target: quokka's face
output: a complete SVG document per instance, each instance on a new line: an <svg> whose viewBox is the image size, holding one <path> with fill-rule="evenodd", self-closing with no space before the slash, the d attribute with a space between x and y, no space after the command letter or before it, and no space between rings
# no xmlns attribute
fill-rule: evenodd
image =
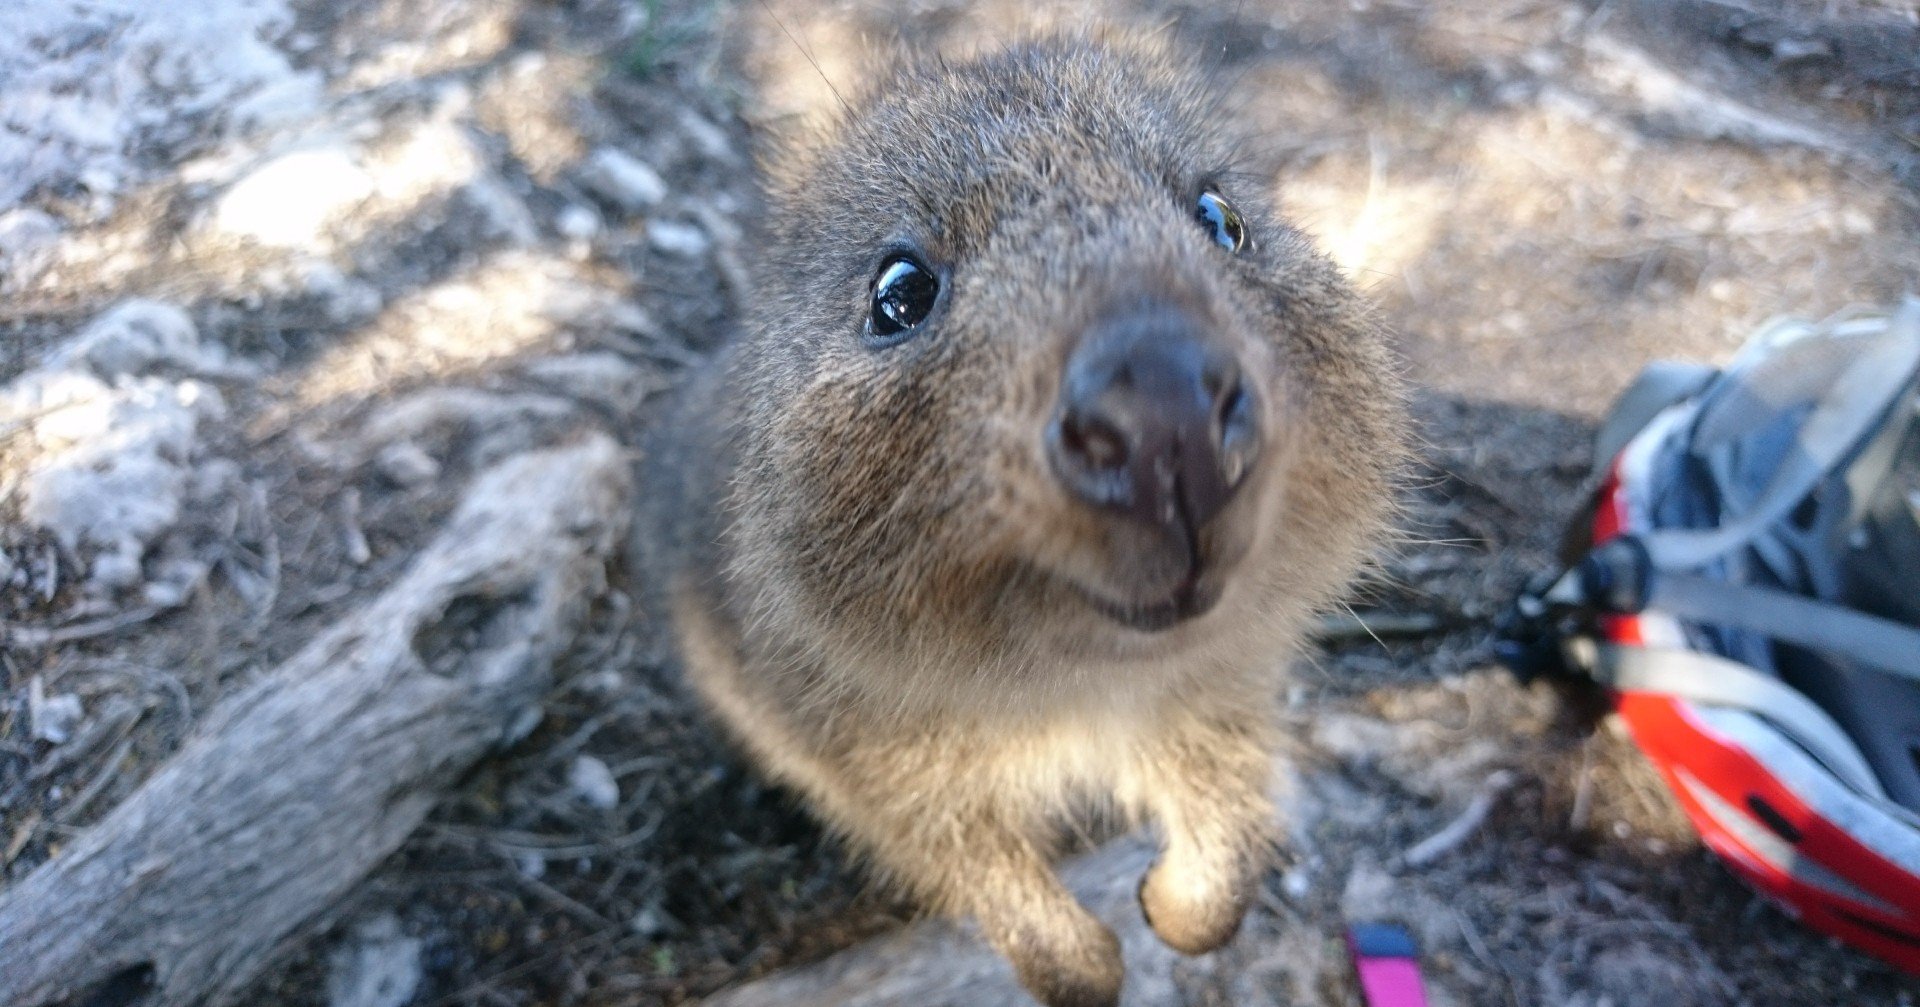
<svg viewBox="0 0 1920 1007"><path fill-rule="evenodd" d="M802 605L885 640L972 626L984 635L1030 633L1045 623L1056 641L1192 637L1240 597L1243 610L1271 591L1324 592L1350 572L1358 541L1374 532L1397 451L1397 391L1379 331L1334 270L1264 206L1262 186L1230 171L1231 120L1180 82L1194 79L1151 52L1091 47L1015 49L974 63L897 78L810 153L799 153L774 190L774 236L741 362L745 369L743 509Z"/></svg>

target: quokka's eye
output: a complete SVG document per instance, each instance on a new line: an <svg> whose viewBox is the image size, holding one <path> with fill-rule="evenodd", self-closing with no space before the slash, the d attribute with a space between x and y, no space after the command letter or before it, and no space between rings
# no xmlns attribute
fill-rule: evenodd
<svg viewBox="0 0 1920 1007"><path fill-rule="evenodd" d="M1210 190L1201 193L1196 203L1194 218L1201 223L1215 242L1228 251L1237 253L1247 248L1250 244L1244 221L1238 211L1223 197L1217 193Z"/></svg>
<svg viewBox="0 0 1920 1007"><path fill-rule="evenodd" d="M910 257L896 256L884 262L873 283L869 318L867 324L868 334L877 339L891 340L923 323L934 308L940 289L939 281L933 272Z"/></svg>

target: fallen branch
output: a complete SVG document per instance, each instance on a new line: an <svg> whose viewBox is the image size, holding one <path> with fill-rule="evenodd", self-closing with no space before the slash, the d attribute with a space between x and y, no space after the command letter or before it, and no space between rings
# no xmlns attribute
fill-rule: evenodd
<svg viewBox="0 0 1920 1007"><path fill-rule="evenodd" d="M5 633L0 633L10 645L25 648L41 648L81 641L118 632L150 620L164 610L157 606L143 606L98 619L54 627L20 626L1 627Z"/></svg>
<svg viewBox="0 0 1920 1007"><path fill-rule="evenodd" d="M596 436L572 447L518 456L477 477L455 517L394 587L320 637L262 681L214 710L201 734L103 821L0 898L0 1004L34 1007L84 1003L153 1006L230 1003L282 948L323 920L329 909L412 832L447 785L526 721L550 686L552 661L568 646L619 539L628 505L627 464L612 441Z"/></svg>

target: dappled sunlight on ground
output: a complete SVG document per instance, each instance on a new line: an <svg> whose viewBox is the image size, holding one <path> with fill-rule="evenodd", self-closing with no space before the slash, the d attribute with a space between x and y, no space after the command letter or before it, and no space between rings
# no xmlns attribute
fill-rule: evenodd
<svg viewBox="0 0 1920 1007"><path fill-rule="evenodd" d="M586 154L587 142L575 120L574 110L603 68L584 55L560 54L529 54L512 62L502 73L490 77L479 89L475 99L474 120L481 128L504 139L512 156L536 179L550 185Z"/></svg>
<svg viewBox="0 0 1920 1007"><path fill-rule="evenodd" d="M1406 534L1354 607L1412 621L1406 637L1340 639L1308 655L1286 703L1308 765L1293 867L1269 879L1248 934L1221 959L1237 980L1189 988L1194 1003L1347 1003L1349 967L1334 935L1344 914L1405 910L1430 951L1436 994L1464 1003L1621 1004L1655 986L1701 1006L1859 1001L1893 1007L1901 979L1793 927L1701 854L1654 775L1580 696L1516 684L1488 667L1488 625L1519 584L1552 564L1561 519L1581 499L1592 420L1637 368L1660 355L1719 361L1764 317L1885 301L1920 281L1920 176L1900 94L1807 82L1801 62L1706 51L1677 60L1631 14L1656 5L1533 0L1476 3L1123 0L764 0L286 0L208 0L207 18L91 35L92 12L55 32L73 60L36 65L48 93L15 109L90 107L113 81L126 108L23 158L32 182L0 220L0 634L0 888L47 860L166 760L214 706L391 584L488 463L598 429L635 448L662 392L726 337L755 287L754 145L821 122L893 65L1055 31L1149 33L1192 58L1227 91L1226 126L1255 135L1240 166L1379 304L1410 358L1424 443ZM659 628L619 569L596 621L528 739L478 767L328 930L265 979L263 1001L312 1007L367 934L405 934L421 962L422 1003L671 1005L895 926L901 907L872 896L787 796L742 772L676 689ZM229 21L264 31L241 65L155 59L162 73L83 74L127 40L201 39ZM1428 869L1404 871L1396 858L1482 797L1495 803L1480 832ZM82 710L70 744L32 733L28 682L37 707ZM613 807L584 805L572 782L587 758L614 787ZM1905 15L1913 4L1841 2L1787 7ZM175 348L127 361L125 348L148 336ZM60 9L20 3L0 27ZM3 70L38 50L0 41ZM89 526L93 503L132 502ZM61 496L34 483L60 464Z"/></svg>
<svg viewBox="0 0 1920 1007"><path fill-rule="evenodd" d="M477 67L500 56L510 45L524 5L518 0L485 0L467 5L417 4L395 7L372 4L360 5L360 17L350 15L334 28L335 39L365 41L347 52L347 69L336 77L332 85L336 92L369 91L397 85L411 85L422 79Z"/></svg>
<svg viewBox="0 0 1920 1007"><path fill-rule="evenodd" d="M508 251L482 262L470 271L450 277L387 307L365 331L344 339L318 356L307 368L297 398L308 406L337 399L364 397L367 393L518 356L542 345L562 325L580 320L607 300L585 281L577 264L564 259Z"/></svg>

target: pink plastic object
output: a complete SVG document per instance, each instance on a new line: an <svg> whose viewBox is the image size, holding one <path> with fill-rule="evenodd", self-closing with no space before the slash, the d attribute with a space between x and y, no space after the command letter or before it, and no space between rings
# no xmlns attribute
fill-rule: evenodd
<svg viewBox="0 0 1920 1007"><path fill-rule="evenodd" d="M1402 926L1384 923L1360 923L1348 927L1347 941L1368 1007L1427 1007L1416 948L1411 936Z"/></svg>

